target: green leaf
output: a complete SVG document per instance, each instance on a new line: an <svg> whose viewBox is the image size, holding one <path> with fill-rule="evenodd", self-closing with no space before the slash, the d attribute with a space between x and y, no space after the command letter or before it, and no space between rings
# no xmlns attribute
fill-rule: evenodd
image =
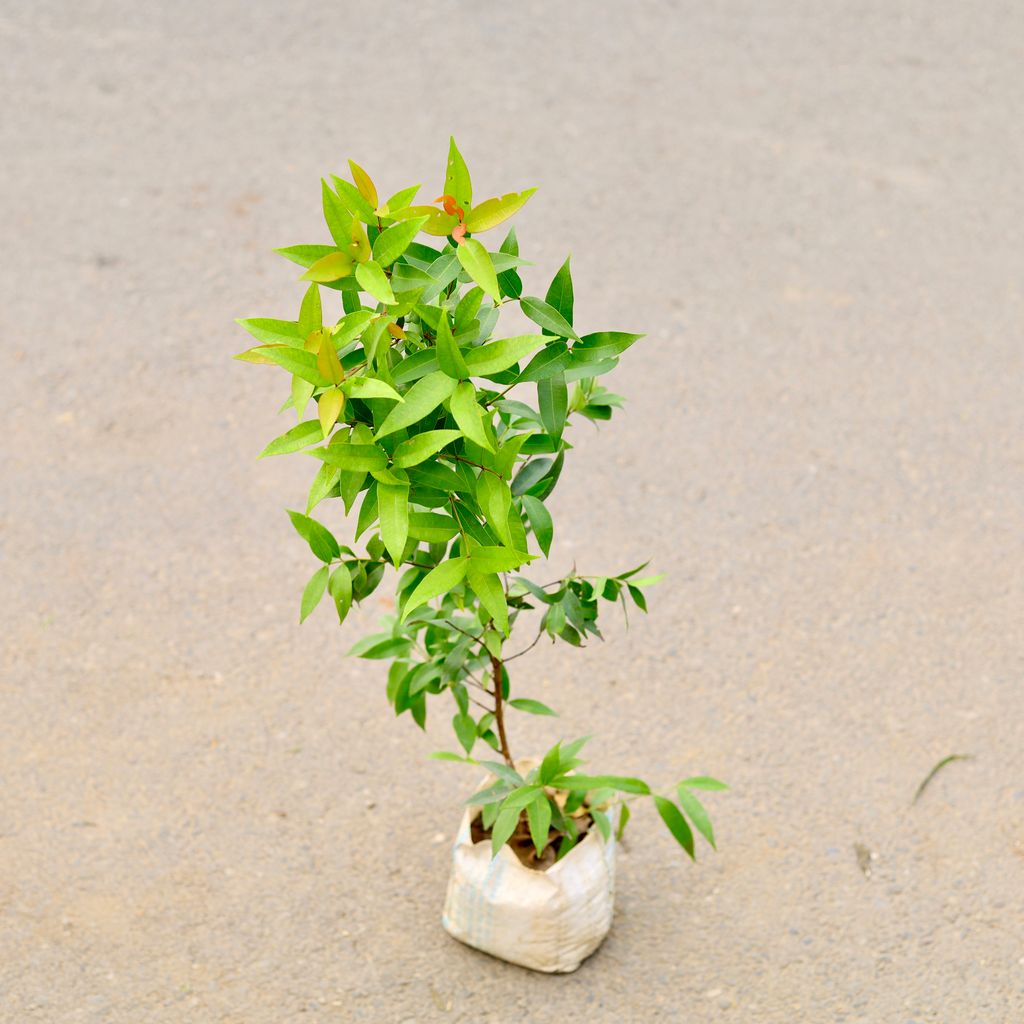
<svg viewBox="0 0 1024 1024"><path fill-rule="evenodd" d="M390 214L403 209L409 205L421 187L420 185L414 185L403 189L391 196L383 206Z"/></svg>
<svg viewBox="0 0 1024 1024"><path fill-rule="evenodd" d="M444 191L455 199L457 205L462 207L464 211L470 209L472 200L472 185L469 171L453 137L451 137L447 162Z"/></svg>
<svg viewBox="0 0 1024 1024"><path fill-rule="evenodd" d="M269 318L251 318L245 319L239 318L235 321L258 340L267 344L280 344L300 349L306 335L301 335L299 326L296 322L280 320Z"/></svg>
<svg viewBox="0 0 1024 1024"><path fill-rule="evenodd" d="M372 249L373 260L382 267L386 267L393 263L408 247L429 218L423 217L397 223L381 232L374 241Z"/></svg>
<svg viewBox="0 0 1024 1024"><path fill-rule="evenodd" d="M502 803L502 810L509 809L519 810L527 806L542 790L540 786L536 784L531 784L518 787L505 798Z"/></svg>
<svg viewBox="0 0 1024 1024"><path fill-rule="evenodd" d="M407 656L412 643L407 638L399 637L393 637L389 634L375 634L357 641L346 654L372 660L383 660Z"/></svg>
<svg viewBox="0 0 1024 1024"><path fill-rule="evenodd" d="M322 201L324 218L332 237L338 246L342 248L349 244L351 240L352 215L324 179L321 179L322 189Z"/></svg>
<svg viewBox="0 0 1024 1024"><path fill-rule="evenodd" d="M494 266L490 256L482 244L476 239L467 238L456 248L456 255L462 267L482 290L496 302L500 301L501 297Z"/></svg>
<svg viewBox="0 0 1024 1024"><path fill-rule="evenodd" d="M538 773L538 781L543 785L547 785L555 777L559 774L562 760L561 743L556 743L546 754L543 760Z"/></svg>
<svg viewBox="0 0 1024 1024"><path fill-rule="evenodd" d="M535 557L509 548L494 546L481 546L473 549L470 556L473 569L481 573L502 573L511 571L530 561Z"/></svg>
<svg viewBox="0 0 1024 1024"><path fill-rule="evenodd" d="M317 284L313 283L308 288L302 300L298 322L299 333L303 342L313 331L322 329L322 306L319 288Z"/></svg>
<svg viewBox="0 0 1024 1024"><path fill-rule="evenodd" d="M705 776L698 776L685 779L678 785L689 788L710 791L720 791L729 789L728 785L714 778Z"/></svg>
<svg viewBox="0 0 1024 1024"><path fill-rule="evenodd" d="M344 621L351 606L353 591L352 577L350 571L346 565L342 563L337 566L332 573L329 582L329 591L334 601L340 624Z"/></svg>
<svg viewBox="0 0 1024 1024"><path fill-rule="evenodd" d="M449 406L451 413L463 435L476 444L493 453L494 448L486 432L483 419L484 413L476 401L476 388L468 381L462 381L456 388L451 398Z"/></svg>
<svg viewBox="0 0 1024 1024"><path fill-rule="evenodd" d="M371 310L361 308L349 313L340 320L331 331L336 346L343 346L360 335L375 316Z"/></svg>
<svg viewBox="0 0 1024 1024"><path fill-rule="evenodd" d="M569 791L587 792L598 789L610 788L623 792L639 795L650 795L650 787L644 782L638 778L603 775L599 776L571 775L563 775L550 782L553 787Z"/></svg>
<svg viewBox="0 0 1024 1024"><path fill-rule="evenodd" d="M519 210L538 189L532 188L518 193L509 193L502 196L488 199L471 209L465 220L466 229L473 234L491 229L506 220Z"/></svg>
<svg viewBox="0 0 1024 1024"><path fill-rule="evenodd" d="M352 273L353 263L352 258L346 253L335 251L324 256L309 267L300 279L321 283L328 283L336 281L348 276Z"/></svg>
<svg viewBox="0 0 1024 1024"><path fill-rule="evenodd" d="M340 549L336 540L327 528L317 521L301 513L289 510L288 514L295 529L308 543L315 556L324 562L329 562L338 557L340 553Z"/></svg>
<svg viewBox="0 0 1024 1024"><path fill-rule="evenodd" d="M504 591L496 574L487 574L476 571L471 562L467 575L467 581L470 587L479 599L482 605L491 616L496 626L507 636L509 635L509 625L507 605Z"/></svg>
<svg viewBox="0 0 1024 1024"><path fill-rule="evenodd" d="M546 303L558 313L568 325L572 325L574 306L574 292L570 267L570 258L567 259L556 274L545 296Z"/></svg>
<svg viewBox="0 0 1024 1024"><path fill-rule="evenodd" d="M344 179L332 174L331 177L338 195L341 202L348 210L365 223L374 223L376 219L373 205L362 195L356 186Z"/></svg>
<svg viewBox="0 0 1024 1024"><path fill-rule="evenodd" d="M342 471L323 463L319 468L308 493L306 512L307 516L317 504L327 496L339 481Z"/></svg>
<svg viewBox="0 0 1024 1024"><path fill-rule="evenodd" d="M464 357L473 376L485 376L498 373L514 365L531 352L544 345L547 339L541 335L524 335L499 340L471 350Z"/></svg>
<svg viewBox="0 0 1024 1024"><path fill-rule="evenodd" d="M355 376L346 379L341 385L341 390L351 397L359 399L370 399L379 398L404 401L402 397L392 386L377 378L365 376Z"/></svg>
<svg viewBox="0 0 1024 1024"><path fill-rule="evenodd" d="M452 726L459 741L468 754L470 754L477 738L476 722L468 713L462 712L455 715L452 720Z"/></svg>
<svg viewBox="0 0 1024 1024"><path fill-rule="evenodd" d="M569 364L570 354L565 341L558 341L549 344L535 356L517 377L517 382L537 382L555 375Z"/></svg>
<svg viewBox="0 0 1024 1024"><path fill-rule="evenodd" d="M532 699L522 698L519 698L508 701L508 705L518 710L538 715L554 716L557 717L557 713L541 702Z"/></svg>
<svg viewBox="0 0 1024 1024"><path fill-rule="evenodd" d="M568 390L563 372L537 382L539 408L545 431L556 439L561 438L565 425L568 407Z"/></svg>
<svg viewBox="0 0 1024 1024"><path fill-rule="evenodd" d="M361 288L379 301L387 305L393 305L397 301L386 276L380 264L373 260L356 265L356 280Z"/></svg>
<svg viewBox="0 0 1024 1024"><path fill-rule="evenodd" d="M448 236L458 223L457 216L447 214L443 211L431 206L416 205L397 212L391 215L398 221L427 217L427 219L421 230L430 235L439 236Z"/></svg>
<svg viewBox="0 0 1024 1024"><path fill-rule="evenodd" d="M409 516L409 537L415 540L430 543L444 543L449 540L459 532L458 524L455 519L450 516L431 512L411 512Z"/></svg>
<svg viewBox="0 0 1024 1024"><path fill-rule="evenodd" d="M553 534L553 524L552 517L541 500L531 495L524 494L521 499L523 508L527 515L538 544L545 557L549 557Z"/></svg>
<svg viewBox="0 0 1024 1024"><path fill-rule="evenodd" d="M522 282L518 273L514 268L498 273L498 282L503 294L513 298L518 298L522 292ZM500 254L518 257L519 249L515 229L513 226L500 247Z"/></svg>
<svg viewBox="0 0 1024 1024"><path fill-rule="evenodd" d="M409 485L378 483L377 496L382 539L394 565L398 565L401 561L408 536L408 505Z"/></svg>
<svg viewBox="0 0 1024 1024"><path fill-rule="evenodd" d="M531 838L538 856L542 854L548 840L552 814L550 802L542 790L526 808Z"/></svg>
<svg viewBox="0 0 1024 1024"><path fill-rule="evenodd" d="M326 565L315 571L303 591L300 612L300 623L304 621L315 608L321 599L327 585L329 569Z"/></svg>
<svg viewBox="0 0 1024 1024"><path fill-rule="evenodd" d="M536 297L525 296L520 299L520 306L525 315L544 329L554 335L567 338L578 338L572 327L557 310L546 302Z"/></svg>
<svg viewBox="0 0 1024 1024"><path fill-rule="evenodd" d="M402 616L402 621L406 620L413 610L430 600L453 589L464 579L469 567L469 559L464 556L441 562L424 577L406 600Z"/></svg>
<svg viewBox="0 0 1024 1024"><path fill-rule="evenodd" d="M660 816L678 843L687 853L691 859L695 859L693 835L682 814L675 804L666 798L655 794L653 798Z"/></svg>
<svg viewBox="0 0 1024 1024"><path fill-rule="evenodd" d="M326 387L331 383L320 371L317 364L317 357L314 353L282 346L266 346L258 350L266 359L282 367L292 374L317 386Z"/></svg>
<svg viewBox="0 0 1024 1024"><path fill-rule="evenodd" d="M492 828L492 858L496 857L515 830L518 823L521 811L517 808L510 808L500 812Z"/></svg>
<svg viewBox="0 0 1024 1024"><path fill-rule="evenodd" d="M375 436L379 439L418 422L434 410L451 395L457 383L442 371L438 370L418 380L404 396L405 401L397 405L390 411Z"/></svg>
<svg viewBox="0 0 1024 1024"><path fill-rule="evenodd" d="M464 380L469 377L470 373L462 353L451 332L447 313L442 311L438 324L436 336L436 349L438 365L445 374L457 380Z"/></svg>
<svg viewBox="0 0 1024 1024"><path fill-rule="evenodd" d="M259 458L298 451L322 440L322 434L319 420L311 420L299 424L273 440L260 452Z"/></svg>
<svg viewBox="0 0 1024 1024"><path fill-rule="evenodd" d="M353 471L373 472L384 470L387 465L387 455L382 449L375 445L346 443L333 443L325 448L314 449L310 454L328 464L344 470Z"/></svg>
<svg viewBox="0 0 1024 1024"><path fill-rule="evenodd" d="M711 821L705 809L698 799L684 786L680 785L677 790L677 796L681 807L697 829L704 837L713 849L717 849Z"/></svg>
<svg viewBox="0 0 1024 1024"><path fill-rule="evenodd" d="M403 385L420 379L429 374L438 370L438 363L436 350L427 349L414 353L404 359L392 369L392 380L397 385Z"/></svg>
<svg viewBox="0 0 1024 1024"><path fill-rule="evenodd" d="M623 802L620 807L620 815L618 825L616 832L616 840L621 841L626 827L631 817L631 812L628 804Z"/></svg>
<svg viewBox="0 0 1024 1024"><path fill-rule="evenodd" d="M462 436L459 430L433 430L418 434L402 442L396 447L393 457L393 466L401 468L406 468L419 464L432 456Z"/></svg>
<svg viewBox="0 0 1024 1024"><path fill-rule="evenodd" d="M446 751L437 751L432 753L428 756L432 759L449 762L453 762L474 764L477 763L474 759Z"/></svg>
<svg viewBox="0 0 1024 1024"><path fill-rule="evenodd" d="M572 349L574 357L583 356L589 361L608 359L620 355L639 339L643 338L644 334L631 334L620 332L596 332L582 337L577 345Z"/></svg>
<svg viewBox="0 0 1024 1024"><path fill-rule="evenodd" d="M338 249L332 245L296 245L273 250L292 262L304 267L309 267L319 259Z"/></svg>

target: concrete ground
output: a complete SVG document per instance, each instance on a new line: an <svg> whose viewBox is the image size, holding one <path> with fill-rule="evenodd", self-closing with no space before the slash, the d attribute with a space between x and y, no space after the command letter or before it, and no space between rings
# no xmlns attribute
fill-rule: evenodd
<svg viewBox="0 0 1024 1024"><path fill-rule="evenodd" d="M1018 5L938 2L542 3L5 2L0 8L0 260L0 602L0 1020L8 1023L677 1021L1003 1024L1024 1019L1024 401L1022 357L1024 19ZM511 741L525 754L564 734L592 733L597 767L667 783L690 772L716 773L735 788L712 799L721 852L688 864L647 808L630 828L613 931L601 951L572 977L536 976L458 946L439 927L449 845L471 777L425 756L450 741L437 706L426 736L388 714L380 665L341 656L386 606L384 591L339 631L325 611L298 628L298 594L313 566L282 511L302 503L310 467L303 459L254 460L280 430L281 376L228 359L246 343L233 316L294 316L301 288L271 247L323 239L318 178L353 156L390 188L417 181L438 195L448 133L455 131L481 194L543 186L517 222L537 293L569 250L574 254L578 326L648 331L613 379L629 408L599 432L583 425L556 499L556 565L617 571L649 555L669 579L653 594L651 616L582 653L542 646L516 664L519 692L557 705L561 720L516 719ZM911 798L931 766L952 752L975 756L942 769L915 807Z"/></svg>

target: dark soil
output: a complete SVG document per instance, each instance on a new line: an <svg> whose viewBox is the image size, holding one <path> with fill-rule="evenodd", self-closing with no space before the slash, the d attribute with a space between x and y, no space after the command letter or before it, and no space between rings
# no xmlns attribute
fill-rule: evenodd
<svg viewBox="0 0 1024 1024"><path fill-rule="evenodd" d="M519 822L508 844L519 859L527 867L534 870L545 871L555 863L566 836L552 828L549 832L549 841L542 856L538 858L530 835L526 813L522 812ZM471 823L471 837L474 844L491 841L491 830L483 828L481 815L478 814ZM574 819L578 832L578 841L583 839L593 825L593 818L586 813Z"/></svg>

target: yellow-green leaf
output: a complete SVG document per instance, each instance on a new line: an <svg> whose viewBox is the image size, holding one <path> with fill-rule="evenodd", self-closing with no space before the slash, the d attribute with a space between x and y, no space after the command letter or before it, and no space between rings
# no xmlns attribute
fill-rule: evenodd
<svg viewBox="0 0 1024 1024"><path fill-rule="evenodd" d="M378 197L377 190L372 180L366 172L352 160L348 161L354 182L359 192L372 208L376 208L378 204Z"/></svg>
<svg viewBox="0 0 1024 1024"><path fill-rule="evenodd" d="M302 275L300 279L323 283L336 281L348 276L352 273L353 262L350 256L340 251L330 253L318 260Z"/></svg>
<svg viewBox="0 0 1024 1024"><path fill-rule="evenodd" d="M362 376L348 378L341 386L343 391L352 398L365 399L381 398L395 400L399 402L405 401L402 397L392 386L377 378Z"/></svg>
<svg viewBox="0 0 1024 1024"><path fill-rule="evenodd" d="M344 407L345 396L338 388L331 388L320 395L317 401L318 416L324 439L326 439L335 425Z"/></svg>
<svg viewBox="0 0 1024 1024"><path fill-rule="evenodd" d="M464 579L469 565L469 559L465 556L443 561L426 575L408 597L402 615L402 621L406 620L412 611L433 598L450 591Z"/></svg>
<svg viewBox="0 0 1024 1024"><path fill-rule="evenodd" d="M379 301L387 305L394 304L396 299L384 271L377 262L371 260L356 266L356 278L361 288Z"/></svg>
<svg viewBox="0 0 1024 1024"><path fill-rule="evenodd" d="M320 342L317 358L317 368L324 378L334 384L340 384L344 379L345 375L337 353L332 335L328 332L323 332Z"/></svg>
<svg viewBox="0 0 1024 1024"><path fill-rule="evenodd" d="M319 442L321 433L319 424L317 420L311 420L299 424L273 440L260 452L259 458L294 452Z"/></svg>
<svg viewBox="0 0 1024 1024"><path fill-rule="evenodd" d="M475 239L464 239L462 243L456 247L456 254L462 267L482 290L497 303L501 298L495 270L490 256L482 244Z"/></svg>
<svg viewBox="0 0 1024 1024"><path fill-rule="evenodd" d="M302 595L300 611L300 623L304 621L315 608L322 597L328 583L329 568L325 564L315 572L308 582Z"/></svg>
<svg viewBox="0 0 1024 1024"><path fill-rule="evenodd" d="M407 207L390 215L397 221L404 221L412 219L427 218L420 230L425 233L434 236L448 236L458 224L458 218L432 206L419 205Z"/></svg>
<svg viewBox="0 0 1024 1024"><path fill-rule="evenodd" d="M536 187L517 193L511 193L486 200L475 207L467 214L465 222L467 230L472 233L476 233L488 230L503 222L519 210L536 191Z"/></svg>
<svg viewBox="0 0 1024 1024"><path fill-rule="evenodd" d="M373 258L381 267L387 267L397 259L408 247L415 237L430 218L425 216L402 221L387 228L378 235L373 244L372 249Z"/></svg>

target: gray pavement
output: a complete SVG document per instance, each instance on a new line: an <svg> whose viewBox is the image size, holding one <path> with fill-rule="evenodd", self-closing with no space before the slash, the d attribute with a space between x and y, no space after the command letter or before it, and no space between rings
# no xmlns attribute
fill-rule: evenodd
<svg viewBox="0 0 1024 1024"><path fill-rule="evenodd" d="M1024 1019L1024 514L1022 9L1011 4L746 2L617 4L22 3L0 3L0 416L0 782L0 1018L4 1023L677 1021L1003 1024ZM564 733L591 732L598 766L667 783L687 773L713 772L735 787L712 802L722 851L690 866L649 812L637 816L622 860L616 924L604 948L573 977L536 976L457 946L439 926L450 839L471 777L424 759L448 738L438 715L425 735L388 715L380 666L341 657L386 606L384 591L339 631L326 613L297 626L298 594L312 566L281 510L301 503L310 469L301 458L254 461L260 447L283 428L280 375L228 360L244 343L235 315L292 316L301 289L271 247L321 239L318 178L354 157L389 187L420 180L437 195L448 132L455 131L480 193L542 186L517 222L537 293L571 250L581 326L648 331L614 377L628 410L600 432L584 426L555 500L557 566L618 570L649 556L667 574L647 618L580 653L542 646L517 663L519 691L559 707L561 720L515 720L511 741L526 754ZM944 769L913 808L914 789L941 756L974 754Z"/></svg>

